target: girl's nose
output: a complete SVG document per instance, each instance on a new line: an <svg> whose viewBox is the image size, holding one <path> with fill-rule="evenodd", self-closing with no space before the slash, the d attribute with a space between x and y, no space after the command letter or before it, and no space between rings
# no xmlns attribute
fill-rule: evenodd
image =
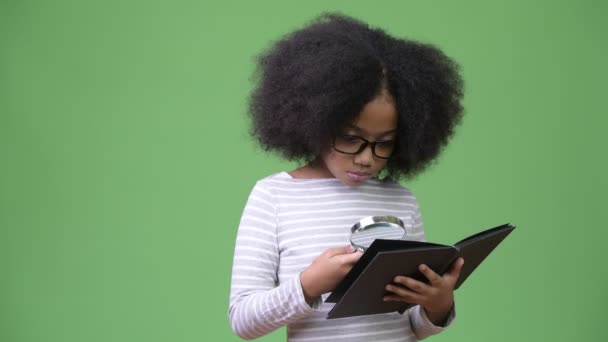
<svg viewBox="0 0 608 342"><path fill-rule="evenodd" d="M364 150L354 156L354 162L359 165L366 166L371 166L374 158L371 146L368 145Z"/></svg>

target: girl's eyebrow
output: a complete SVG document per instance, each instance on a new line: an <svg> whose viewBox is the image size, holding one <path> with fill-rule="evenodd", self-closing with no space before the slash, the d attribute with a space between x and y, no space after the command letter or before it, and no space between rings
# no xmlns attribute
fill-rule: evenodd
<svg viewBox="0 0 608 342"><path fill-rule="evenodd" d="M348 127L356 131L366 133L370 133L365 130L352 124L347 124L347 128ZM379 135L388 135L386 134L397 132L398 129L396 128L394 129L379 133Z"/></svg>

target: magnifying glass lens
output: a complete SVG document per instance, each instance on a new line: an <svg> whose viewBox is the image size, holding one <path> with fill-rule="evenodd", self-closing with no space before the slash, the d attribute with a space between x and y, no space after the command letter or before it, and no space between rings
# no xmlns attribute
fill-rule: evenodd
<svg viewBox="0 0 608 342"><path fill-rule="evenodd" d="M405 225L399 218L392 216L373 216L362 219L351 228L351 245L360 251L364 251L377 239L404 240L406 233Z"/></svg>

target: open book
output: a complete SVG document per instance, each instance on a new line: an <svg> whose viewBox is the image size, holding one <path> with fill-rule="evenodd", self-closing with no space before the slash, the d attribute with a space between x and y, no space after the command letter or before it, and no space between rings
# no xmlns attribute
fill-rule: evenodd
<svg viewBox="0 0 608 342"><path fill-rule="evenodd" d="M328 314L327 319L392 312L397 311L401 313L415 305L406 303L393 301L385 302L381 299L388 293L385 289L386 284L392 283L395 276L400 275L411 277L418 280L428 282L426 278L418 269L419 264L425 264L439 274L445 274L459 257L463 257L465 261L455 288L456 290L494 249L515 227L507 223L478 233L464 239L452 246L443 245L425 242L402 240L388 240L378 239L373 242L350 271L325 301L336 304Z"/></svg>

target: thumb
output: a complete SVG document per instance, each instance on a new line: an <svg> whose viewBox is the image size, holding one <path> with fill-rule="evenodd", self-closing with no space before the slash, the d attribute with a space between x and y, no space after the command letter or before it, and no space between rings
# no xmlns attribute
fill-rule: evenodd
<svg viewBox="0 0 608 342"><path fill-rule="evenodd" d="M332 257L338 255L345 254L349 254L355 252L356 249L351 245L346 245L346 246L331 248L326 251L327 255L327 256Z"/></svg>
<svg viewBox="0 0 608 342"><path fill-rule="evenodd" d="M358 252L353 252L345 254L336 255L333 257L340 261L340 263L350 265L354 264L360 259L363 254L363 252L357 251Z"/></svg>

